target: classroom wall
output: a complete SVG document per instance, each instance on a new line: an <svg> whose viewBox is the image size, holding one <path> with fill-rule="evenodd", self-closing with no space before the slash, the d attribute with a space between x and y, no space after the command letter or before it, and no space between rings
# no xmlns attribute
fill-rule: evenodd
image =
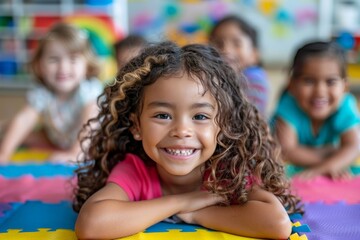
<svg viewBox="0 0 360 240"><path fill-rule="evenodd" d="M132 32L141 34L152 40L170 39L182 44L193 42L206 42L209 29L216 20L229 13L239 14L259 29L260 49L264 66L268 73L272 88L269 105L269 114L271 113L277 100L278 94L286 82L286 69L296 48L301 42L318 37L327 39L339 37L338 41L346 48L352 61L349 70L351 89L359 93L360 87L359 47L360 43L360 22L355 10L359 16L360 8L360 0L349 1L341 0L301 0L295 1L259 0L255 1L243 0L214 0L210 1L200 0L178 0L174 1L152 0L111 0L111 9L116 9L121 7L121 11L109 11L110 17L119 25L119 21L123 22L125 14L128 21L128 27L122 27L123 33ZM26 87L16 88L11 88L11 82L0 77L0 123L11 118L24 102ZM87 18L88 21L82 21L83 17L78 14L76 19L71 18L70 21L76 21L85 28L99 41L109 39L108 35L101 36L101 28L96 27L95 21L92 27L84 24L95 18ZM60 4L60 16L66 16L66 9L71 9L71 13L76 14L75 1L59 0ZM15 28L17 35L21 36L21 40L25 40L32 28L21 28L13 25L9 28ZM43 23L41 14L32 16L34 9L26 13L33 18L33 27ZM17 5L2 2L0 5L14 9ZM31 1L20 0L24 9ZM98 52L108 52L103 49L99 47ZM352 15L352 21L346 18ZM6 49L1 44L0 49ZM2 87L4 82L7 87ZM103 66L111 66L108 63ZM351 2L350 7L346 5ZM4 30L0 26L0 31Z"/></svg>

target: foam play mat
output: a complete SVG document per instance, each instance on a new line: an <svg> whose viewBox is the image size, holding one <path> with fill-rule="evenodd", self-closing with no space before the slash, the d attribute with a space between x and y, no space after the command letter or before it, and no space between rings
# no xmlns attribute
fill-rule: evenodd
<svg viewBox="0 0 360 240"><path fill-rule="evenodd" d="M57 239L76 240L74 225L77 215L71 208L72 195L76 180L74 173L76 166L50 163L46 161L46 154L40 151L30 152L22 151L15 161L8 165L0 166L0 239ZM355 176L347 181L334 181L324 177L320 177L305 181L297 177L295 173L292 177L292 189L303 199L305 215L294 214L290 216L293 223L293 232L289 239L294 240L302 239L317 240L360 240L360 176L354 171ZM216 240L221 239L236 240L253 239L210 230L197 225L181 224L176 224L161 222L150 227L143 232L124 238L128 240L160 240L197 239Z"/></svg>

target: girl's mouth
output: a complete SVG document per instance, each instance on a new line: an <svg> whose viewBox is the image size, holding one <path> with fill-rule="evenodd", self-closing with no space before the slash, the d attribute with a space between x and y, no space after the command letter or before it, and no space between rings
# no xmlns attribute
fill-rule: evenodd
<svg viewBox="0 0 360 240"><path fill-rule="evenodd" d="M194 153L196 149L176 149L164 148L165 151L169 154L176 156L189 156Z"/></svg>

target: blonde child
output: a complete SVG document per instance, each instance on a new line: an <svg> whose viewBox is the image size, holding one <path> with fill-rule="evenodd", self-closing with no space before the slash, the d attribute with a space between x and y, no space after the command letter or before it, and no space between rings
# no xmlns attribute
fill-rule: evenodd
<svg viewBox="0 0 360 240"><path fill-rule="evenodd" d="M281 144L284 156L287 161L306 170L300 174L305 178L312 178L320 175L324 175L334 178L344 178L349 177L348 167L359 154L359 147L358 128L360 121L355 98L347 92L346 67L346 61L343 51L335 42L309 42L297 50L290 70L290 79L288 88L282 95L274 115L275 132Z"/></svg>
<svg viewBox="0 0 360 240"><path fill-rule="evenodd" d="M179 219L187 223L198 224L208 228L239 235L266 238L285 239L291 234L291 223L286 211L293 212L297 210L297 199L289 193L288 184L278 157L279 149L271 137L267 125L260 117L256 110L245 98L239 86L235 72L223 61L217 51L211 47L196 44L180 47L170 42L162 42L144 49L142 54L130 61L119 73L114 83L106 88L104 100L100 102L101 112L96 119L92 119L89 124L97 123L101 125L92 131L84 141L91 140L91 144L85 150L85 163L77 172L79 180L74 209L80 210L75 228L78 239L109 239L123 237L137 233L158 222L168 218Z"/></svg>
<svg viewBox="0 0 360 240"><path fill-rule="evenodd" d="M98 112L95 99L104 91L102 85L96 78L98 71L97 59L91 49L86 33L70 24L59 23L52 27L40 42L32 58L31 66L37 81L38 85L27 93L27 104L17 113L8 126L0 146L0 162L4 163L9 161L12 155L19 145L24 144L30 147L42 146L52 150L52 154L48 159L54 161L66 161L75 160L81 149L77 137L82 125L90 118L96 116ZM38 131L33 131L40 119L44 130Z"/></svg>
<svg viewBox="0 0 360 240"><path fill-rule="evenodd" d="M228 15L218 21L214 26L210 33L209 39L210 43L219 50L224 58L233 68L236 72L241 72L245 75L247 88L245 92L251 103L255 105L262 115L262 116L266 117L268 113L267 105L269 100L270 88L269 81L266 73L260 65L260 58L258 48L258 38L256 29L244 20L238 16L232 15Z"/></svg>
<svg viewBox="0 0 360 240"><path fill-rule="evenodd" d="M116 61L117 63L118 69L120 69L128 62L134 57L139 54L142 49L147 45L147 40L143 37L141 35L131 34L126 37L125 38L120 40L114 44L115 56Z"/></svg>

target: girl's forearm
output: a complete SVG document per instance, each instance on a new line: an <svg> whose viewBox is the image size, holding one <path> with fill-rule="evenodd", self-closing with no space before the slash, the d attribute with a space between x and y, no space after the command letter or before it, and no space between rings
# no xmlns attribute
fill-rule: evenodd
<svg viewBox="0 0 360 240"><path fill-rule="evenodd" d="M323 156L321 156L317 150L312 148L300 146L296 146L296 147L285 149L283 149L283 153L284 155L285 161L291 163L295 165L306 167L311 167L317 165L323 161L324 160Z"/></svg>
<svg viewBox="0 0 360 240"><path fill-rule="evenodd" d="M113 239L128 236L142 231L150 226L175 214L181 210L181 202L178 201L176 195L173 195L151 200L132 202L113 200L107 200L85 204L81 210L78 217L75 228L78 239Z"/></svg>
<svg viewBox="0 0 360 240"><path fill-rule="evenodd" d="M274 206L268 203L257 201L249 201L243 205L223 206L213 206L202 209L194 213L194 223L201 225L208 228L237 235L260 238L281 239L287 239L291 232L291 224L288 215L282 206Z"/></svg>
<svg viewBox="0 0 360 240"><path fill-rule="evenodd" d="M337 170L346 168L350 166L358 156L359 154L359 150L357 144L350 144L341 147L325 160L320 166L329 172L333 170Z"/></svg>

